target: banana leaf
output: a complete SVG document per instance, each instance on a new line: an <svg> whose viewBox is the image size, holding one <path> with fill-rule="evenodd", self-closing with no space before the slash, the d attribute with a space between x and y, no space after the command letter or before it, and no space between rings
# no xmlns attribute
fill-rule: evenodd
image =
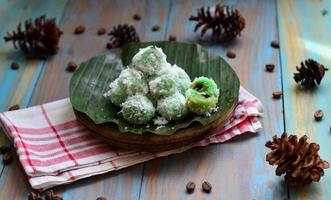
<svg viewBox="0 0 331 200"><path fill-rule="evenodd" d="M70 100L74 109L87 115L94 123L98 124L110 122L117 124L119 130L124 133L139 134L147 134L170 135L183 128L196 125L196 123L207 125L217 119L221 116L229 113L235 106L238 100L240 83L236 74L228 63L224 59L219 56L209 52L197 44L191 44L178 42L160 41L161 42L132 43L112 50L106 55L101 55L93 57L82 63L72 76L70 83ZM218 110L209 117L202 116L198 116L192 113L186 118L179 121L171 122L162 127L154 125L152 121L149 125L138 126L128 123L119 113L120 109L111 103L110 99L104 97L103 94L108 91L108 87L111 82L118 77L121 71L130 64L132 57L142 48L150 45L155 45L162 48L167 57L167 61L172 64L176 64L185 70L192 80L196 77L203 76L209 77L214 79L220 89L220 96L218 104Z"/></svg>

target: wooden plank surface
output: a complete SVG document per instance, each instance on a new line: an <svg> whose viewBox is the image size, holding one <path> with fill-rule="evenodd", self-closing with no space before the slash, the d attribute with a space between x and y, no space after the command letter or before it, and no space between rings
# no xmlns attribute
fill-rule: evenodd
<svg viewBox="0 0 331 200"><path fill-rule="evenodd" d="M0 22L1 26L0 33L0 90L0 111L4 111L14 104L18 104L25 108L29 102L36 83L41 75L45 61L39 60L27 60L22 53L14 49L12 43L4 43L6 42L1 38L6 35L6 32L16 29L18 23L30 17L34 18L43 14L47 11L47 15L51 17L56 17L61 20L62 13L66 0L56 1L51 1L35 0L33 4L27 1L23 1L16 0L10 1L0 0ZM17 62L20 66L19 70L12 70L10 66L12 62ZM8 142L0 129L0 145ZM1 195L4 190L2 179L0 181L0 185ZM1 161L0 166L0 171L3 172L3 165Z"/></svg>
<svg viewBox="0 0 331 200"><path fill-rule="evenodd" d="M194 23L188 21L188 17L199 7L207 5L212 6L216 2L211 0L205 1L201 0L189 1L180 0L154 1L150 0L76 1L43 1L35 0L31 3L17 0L13 1L0 0L0 36L4 35L5 31L14 29L17 23L29 17L35 17L44 13L62 19L60 25L65 32L61 39L59 54L45 61L25 60L21 53L12 50L12 46L0 39L0 109L4 112L11 104L18 103L25 107L67 97L68 93L67 89L71 74L65 71L66 63L71 59L78 63L95 54L106 52L105 46L108 36L97 36L96 31L100 27L110 28L120 23L129 23L135 25L143 41L167 39L171 33L176 35L178 41L196 42L225 57L226 50L235 50L237 58L228 60L240 77L242 85L262 100L265 108L264 129L258 134L242 136L224 144L194 149L184 153L163 158L115 172L79 181L69 185L56 188L56 192L62 193L65 199L95 199L98 195L120 199L274 199L285 199L289 195L282 178L274 175L274 167L268 166L265 160L266 149L263 144L273 136L284 131L283 100L272 100L271 93L284 87L284 105L286 117L286 131L298 134L308 134L312 140L321 144L321 157L331 162L331 153L327 148L329 144L330 113L331 109L328 105L331 99L330 95L331 79L328 73L317 91L298 90L292 78L295 67L302 60L311 57L328 66L331 40L328 29L331 25L330 14L322 16L322 10L330 7L331 1L308 0L304 1L264 1L260 0L244 1L226 1L240 9L246 20L246 27L239 39L229 44L210 43L205 39L199 39L198 33L193 33ZM17 160L13 164L3 169L0 179L0 197L6 199L23 199L30 189L24 174ZM326 170L325 176L320 183L298 190L290 190L291 199L330 199L330 193L327 187L331 179L330 171ZM200 185L203 180L209 180L214 186L213 193L206 195L200 191ZM196 181L197 189L193 195L185 194L185 186L188 181ZM325 116L322 122L316 123L313 119L313 112L318 109L323 109ZM281 49L272 49L269 44L273 40L278 40L277 18L279 22L279 30ZM81 24L87 27L86 33L77 36L72 34L75 27ZM275 73L266 73L263 66L268 63L276 64ZM11 71L10 64L15 59L22 67L17 71ZM133 13L141 13L142 21L132 21ZM160 32L151 32L151 27L156 24L161 25ZM1 133L1 143L5 141Z"/></svg>
<svg viewBox="0 0 331 200"><path fill-rule="evenodd" d="M96 54L100 54L108 51L105 47L109 37L105 35L100 37L96 33L98 28L103 27L109 30L115 25L123 23L135 24L142 41L157 40L163 40L165 33L166 19L170 5L170 1L166 1L158 2L150 0L141 2L136 0L124 1L69 1L65 9L60 26L64 32L60 42L60 49L59 53L47 62L44 67L43 73L37 84L29 105L35 105L63 98L68 96L68 87L71 76L65 69L68 61L73 59L77 64ZM142 165L138 165L120 171L85 179L69 185L56 188L54 192L61 193L65 199L94 199L99 196L103 196L116 199L138 199L141 186ZM12 184L3 186L6 192L0 193L6 197L10 197L15 196L20 199L27 194L30 188L27 182L19 182L17 173L23 176L23 172L17 164L13 164L3 173L7 174L1 182L9 182ZM73 35L74 28L79 25L84 25L86 28L86 32L80 35ZM131 18L135 12L142 14L142 21L135 21ZM153 25L157 24L161 26L160 31L156 32L151 31ZM20 185L19 190L11 188L11 185Z"/></svg>
<svg viewBox="0 0 331 200"><path fill-rule="evenodd" d="M298 66L304 59L312 58L330 68L331 59L330 55L331 51L331 39L330 35L331 19L330 13L324 16L321 11L330 9L331 0L321 1L292 1L283 0L278 2L278 12L281 53L281 61L283 68L283 77L285 101L286 125L286 132L301 135L307 134L312 142L316 142L320 144L320 154L322 158L330 162L331 160L330 141L331 109L330 105L331 99L330 90L331 92L331 76L330 71L327 72L320 86L315 90L307 90L299 89L293 79L293 72L295 72L295 66ZM325 170L325 175L320 182L300 189L291 189L290 196L296 199L331 199L330 185L331 179L331 169ZM322 121L318 122L314 120L314 112L318 109L322 109L325 115Z"/></svg>
<svg viewBox="0 0 331 200"><path fill-rule="evenodd" d="M281 89L281 70L279 64L279 50L270 48L270 41L278 39L277 28L276 1L228 1L229 4L233 4L241 10L246 20L246 26L241 38L230 44L224 45L216 43L209 43L203 39L199 42L204 46L225 57L226 50L234 50L238 57L232 60L227 59L239 75L242 85L262 100L265 107L264 130L257 134L242 136L221 145L212 145L207 147L194 149L181 154L159 159L146 163L144 171L141 199L261 199L287 199L287 189L281 180L274 175L274 169L268 166L265 160L266 148L264 147L265 141L277 133L282 133L283 129L282 100L274 101L271 97L272 91ZM216 1L173 1L167 34L175 34L180 41L198 42L198 33L193 33L194 23L188 21L189 16L202 6L213 6ZM201 192L201 183L205 180L211 182L214 188L211 194ZM185 194L185 186L188 181L193 181L198 185L196 190L192 195ZM263 70L266 63L272 63L276 65L275 73L268 73Z"/></svg>

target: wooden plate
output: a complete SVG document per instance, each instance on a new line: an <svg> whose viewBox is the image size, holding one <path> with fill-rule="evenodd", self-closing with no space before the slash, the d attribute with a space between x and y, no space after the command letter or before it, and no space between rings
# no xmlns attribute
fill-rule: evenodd
<svg viewBox="0 0 331 200"><path fill-rule="evenodd" d="M226 114L222 116L218 119L211 123L205 126L197 123L193 124L187 128L178 130L177 132L171 135L166 136L151 134L138 135L129 133L123 133L119 131L116 124L112 123L95 124L87 115L81 112L74 110L78 121L85 126L90 130L95 133L95 136L101 139L110 145L114 147L133 150L144 151L150 151L152 152L163 151L177 148L192 144L192 143L197 142L205 137L217 132L220 131L225 123L229 118L235 107L234 105Z"/></svg>

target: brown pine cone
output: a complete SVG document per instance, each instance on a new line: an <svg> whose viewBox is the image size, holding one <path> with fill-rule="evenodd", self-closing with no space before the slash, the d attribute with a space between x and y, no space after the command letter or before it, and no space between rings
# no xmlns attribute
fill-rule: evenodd
<svg viewBox="0 0 331 200"><path fill-rule="evenodd" d="M28 200L42 200L43 199L40 193L38 192L30 192L28 195Z"/></svg>
<svg viewBox="0 0 331 200"><path fill-rule="evenodd" d="M201 26L201 37L210 29L212 30L212 34L213 38L222 39L223 37L227 39L233 39L238 36L240 36L241 32L245 26L245 20L238 10L222 4L218 4L213 8L207 7L207 9L203 7L199 8L196 16L192 16L188 19L191 21L196 21L197 23L194 29L194 32L198 30Z"/></svg>
<svg viewBox="0 0 331 200"><path fill-rule="evenodd" d="M271 149L272 151L266 155L266 161L271 165L278 165L276 169L276 175L280 176L285 173L285 180L288 185L296 187L306 185L312 183L313 181L318 182L324 174L324 169L329 168L329 163L326 161L321 159L318 153L320 148L318 144L314 143L307 143L308 138L306 135L302 136L298 141L297 135L291 135L288 137L286 133L283 133L279 139L275 134L271 141L266 142L265 146Z"/></svg>
<svg viewBox="0 0 331 200"><path fill-rule="evenodd" d="M304 87L314 87L317 85L319 85L325 73L328 69L324 67L324 66L312 59L308 59L303 62L301 62L300 67L301 68L297 67L296 68L298 72L296 73L294 73L294 80L299 84Z"/></svg>
<svg viewBox="0 0 331 200"><path fill-rule="evenodd" d="M45 15L36 18L33 22L31 19L26 20L24 24L23 31L22 28L21 23L18 24L17 31L12 31L12 33L8 33L4 38L5 42L12 41L15 48L19 48L29 57L33 57L44 58L50 55L56 54L59 48L58 44L60 37L63 33L56 24L56 19L54 18L50 19L46 19Z"/></svg>
<svg viewBox="0 0 331 200"><path fill-rule="evenodd" d="M114 27L113 30L107 35L110 35L110 41L111 42L107 43L107 48L115 48L120 47L127 43L138 42L140 41L139 36L134 27L134 26L126 24L122 25L119 25Z"/></svg>

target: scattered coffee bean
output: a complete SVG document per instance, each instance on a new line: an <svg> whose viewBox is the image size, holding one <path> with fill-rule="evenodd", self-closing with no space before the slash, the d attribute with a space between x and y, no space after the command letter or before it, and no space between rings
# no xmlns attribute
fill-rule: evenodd
<svg viewBox="0 0 331 200"><path fill-rule="evenodd" d="M169 41L176 41L177 39L175 35L170 35L169 37Z"/></svg>
<svg viewBox="0 0 331 200"><path fill-rule="evenodd" d="M84 32L85 32L85 27L81 25L82 26L77 26L74 31L75 34L80 34Z"/></svg>
<svg viewBox="0 0 331 200"><path fill-rule="evenodd" d="M3 154L4 154L11 151L11 147L4 145L0 147L0 153Z"/></svg>
<svg viewBox="0 0 331 200"><path fill-rule="evenodd" d="M104 28L99 28L97 32L97 35L104 35L106 33L106 29Z"/></svg>
<svg viewBox="0 0 331 200"><path fill-rule="evenodd" d="M231 51L228 51L226 55L227 55L227 57L232 59L236 57L236 56L235 52Z"/></svg>
<svg viewBox="0 0 331 200"><path fill-rule="evenodd" d="M273 64L266 64L265 69L267 70L265 71L272 72L273 72L273 71L275 67L275 65Z"/></svg>
<svg viewBox="0 0 331 200"><path fill-rule="evenodd" d="M281 97L282 95L283 97L283 92L281 91L276 91L272 93L274 99L280 99Z"/></svg>
<svg viewBox="0 0 331 200"><path fill-rule="evenodd" d="M12 106L8 109L8 111L19 110L20 108L21 107L17 104L16 104Z"/></svg>
<svg viewBox="0 0 331 200"><path fill-rule="evenodd" d="M141 20L141 16L140 15L136 13L136 14L133 15L133 19L137 21Z"/></svg>
<svg viewBox="0 0 331 200"><path fill-rule="evenodd" d="M13 157L13 156L11 152L11 151L4 154L3 155L2 160L3 158L3 164L6 165L8 164L12 161Z"/></svg>
<svg viewBox="0 0 331 200"><path fill-rule="evenodd" d="M271 44L272 47L275 48L279 48L280 46L279 47L279 42L277 41L272 41Z"/></svg>
<svg viewBox="0 0 331 200"><path fill-rule="evenodd" d="M186 188L187 193L192 193L195 189L195 183L190 181L190 182L187 183Z"/></svg>
<svg viewBox="0 0 331 200"><path fill-rule="evenodd" d="M15 70L19 69L19 64L15 62L14 61L11 65L11 69Z"/></svg>
<svg viewBox="0 0 331 200"><path fill-rule="evenodd" d="M324 16L328 15L328 10L324 9L322 11L322 16Z"/></svg>
<svg viewBox="0 0 331 200"><path fill-rule="evenodd" d="M160 30L160 26L159 25L155 25L151 28L153 29L151 30L155 32Z"/></svg>
<svg viewBox="0 0 331 200"><path fill-rule="evenodd" d="M318 121L322 120L322 119L324 115L323 111L322 110L318 110L314 113L314 117L316 121Z"/></svg>
<svg viewBox="0 0 331 200"><path fill-rule="evenodd" d="M73 61L69 61L67 65L67 71L72 72L76 70L77 68L77 64Z"/></svg>
<svg viewBox="0 0 331 200"><path fill-rule="evenodd" d="M95 200L108 200L104 197L99 197Z"/></svg>
<svg viewBox="0 0 331 200"><path fill-rule="evenodd" d="M205 181L202 183L202 188L204 192L209 193L211 192L212 188L212 186L209 182Z"/></svg>

